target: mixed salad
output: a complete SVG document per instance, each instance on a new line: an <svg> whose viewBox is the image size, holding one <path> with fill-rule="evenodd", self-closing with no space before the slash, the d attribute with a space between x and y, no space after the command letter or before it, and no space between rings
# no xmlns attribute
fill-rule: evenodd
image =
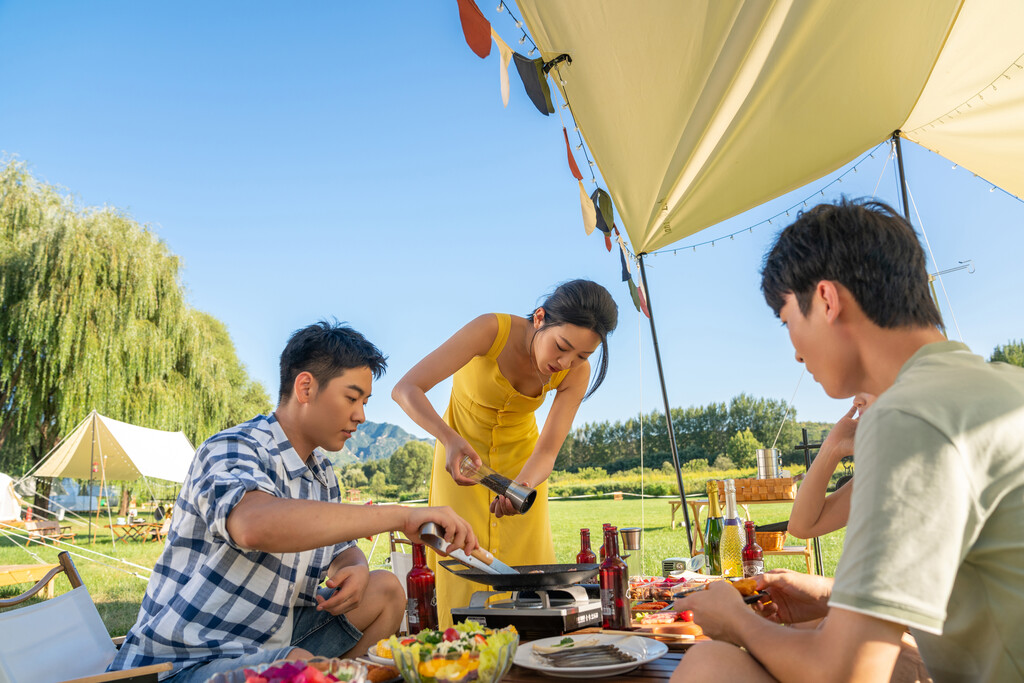
<svg viewBox="0 0 1024 683"><path fill-rule="evenodd" d="M489 683L502 674L510 661L518 640L518 632L511 626L501 629L489 629L474 622L463 622L444 630L424 630L414 636L402 637L392 637L389 644L395 661L407 680L416 678L423 683L452 683L478 680L482 683Z"/></svg>

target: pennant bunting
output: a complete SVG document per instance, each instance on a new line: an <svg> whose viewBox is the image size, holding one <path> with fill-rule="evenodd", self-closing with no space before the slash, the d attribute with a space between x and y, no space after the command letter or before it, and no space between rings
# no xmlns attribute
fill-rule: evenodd
<svg viewBox="0 0 1024 683"><path fill-rule="evenodd" d="M628 284L631 298L637 311L638 312L642 313L643 311L641 307L639 296L637 288L632 279L628 279Z"/></svg>
<svg viewBox="0 0 1024 683"><path fill-rule="evenodd" d="M612 243L609 232L604 232L604 238L606 249L610 254L612 248Z"/></svg>
<svg viewBox="0 0 1024 683"><path fill-rule="evenodd" d="M517 53L513 53L513 58L527 94L538 110L546 116L555 111L551 98L550 91L546 77L542 70L543 60L539 58L535 59L530 59Z"/></svg>
<svg viewBox="0 0 1024 683"><path fill-rule="evenodd" d="M569 141L566 128L563 125L563 134L565 141L569 166L573 175L578 181L582 181L583 177L574 158Z"/></svg>
<svg viewBox="0 0 1024 683"><path fill-rule="evenodd" d="M617 229L615 229L618 244L620 248L621 257L623 272L622 280L624 281L630 277L631 270L629 265L630 263L630 259L628 251L624 243L622 236L618 233Z"/></svg>
<svg viewBox="0 0 1024 683"><path fill-rule="evenodd" d="M473 0L457 0L458 4L460 19L466 41L472 51L481 58L485 58L489 55L491 47L491 25L481 12Z"/></svg>
<svg viewBox="0 0 1024 683"><path fill-rule="evenodd" d="M651 317L644 287L641 280L638 286L637 284L639 303L643 314L649 318Z"/></svg>
<svg viewBox="0 0 1024 683"><path fill-rule="evenodd" d="M591 235L596 226L597 219L593 203L587 194L584 186L582 180L578 181L580 193L581 206L585 230L587 235Z"/></svg>
<svg viewBox="0 0 1024 683"><path fill-rule="evenodd" d="M601 187L594 190L591 196L597 215L597 228L609 236L612 227L614 227L614 218L612 204L610 196ZM608 241L608 248L610 252L610 241Z"/></svg>
<svg viewBox="0 0 1024 683"><path fill-rule="evenodd" d="M492 27L491 30L491 36L498 48L500 56L499 63L500 86L503 105L507 107L509 99L509 93L510 85L508 73L508 68L512 58L513 52Z"/></svg>
<svg viewBox="0 0 1024 683"><path fill-rule="evenodd" d="M620 249L621 273L621 280L624 281L631 280L630 272L629 270L628 261L626 257L625 249L620 237L619 241Z"/></svg>

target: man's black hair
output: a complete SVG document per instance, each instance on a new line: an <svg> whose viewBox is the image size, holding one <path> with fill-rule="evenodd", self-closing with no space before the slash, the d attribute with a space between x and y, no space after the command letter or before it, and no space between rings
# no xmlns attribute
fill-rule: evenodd
<svg viewBox="0 0 1024 683"><path fill-rule="evenodd" d="M788 293L794 293L803 316L808 314L817 284L824 279L838 282L848 290L871 321L882 328L942 326L941 316L930 294L924 252L912 227L887 204L869 200L850 200L844 197L834 204L820 204L799 215L796 221L781 232L763 262L761 288L767 303L778 316Z"/></svg>
<svg viewBox="0 0 1024 683"><path fill-rule="evenodd" d="M301 372L309 371L321 387L348 369L368 367L376 380L386 371L386 358L379 349L358 332L343 324L323 320L293 333L280 357L280 380L279 401L284 403L291 395L295 379Z"/></svg>

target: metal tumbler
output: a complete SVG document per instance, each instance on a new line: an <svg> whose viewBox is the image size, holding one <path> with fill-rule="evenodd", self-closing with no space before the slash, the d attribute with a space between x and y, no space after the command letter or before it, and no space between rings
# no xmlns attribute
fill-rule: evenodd
<svg viewBox="0 0 1024 683"><path fill-rule="evenodd" d="M508 498L517 512L524 515L533 504L537 495L536 490L514 481L496 472L491 468L483 463L478 467L469 456L464 456L460 462L459 469L461 475L483 485L497 494Z"/></svg>

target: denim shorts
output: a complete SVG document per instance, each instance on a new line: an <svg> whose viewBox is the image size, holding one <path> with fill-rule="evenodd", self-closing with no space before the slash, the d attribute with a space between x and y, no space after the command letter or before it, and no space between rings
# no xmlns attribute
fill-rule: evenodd
<svg viewBox="0 0 1024 683"><path fill-rule="evenodd" d="M350 650L362 638L362 633L342 615L336 617L325 611L318 611L315 606L295 607L293 615L293 632L290 646L272 649L262 649L258 652L234 658L223 658L195 665L185 669L165 680L175 683L204 683L215 674L245 668L249 668L286 658L296 646L317 655L327 657L339 657Z"/></svg>

